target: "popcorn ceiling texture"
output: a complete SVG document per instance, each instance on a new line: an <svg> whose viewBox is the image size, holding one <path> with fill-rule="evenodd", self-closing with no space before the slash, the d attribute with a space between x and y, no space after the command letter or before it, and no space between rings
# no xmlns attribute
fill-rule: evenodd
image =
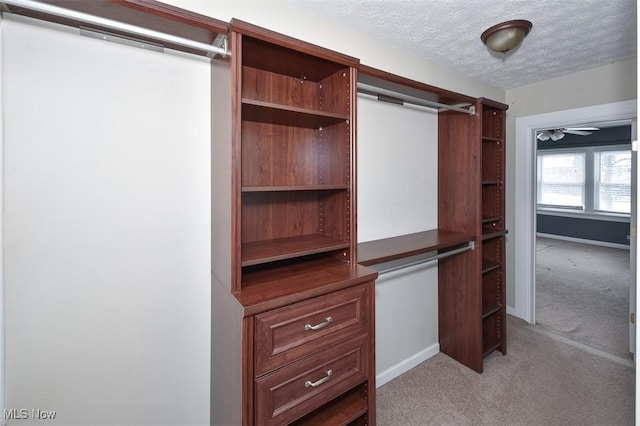
<svg viewBox="0 0 640 426"><path fill-rule="evenodd" d="M631 58L637 55L637 21L636 0L287 0L291 3L321 18L349 28L427 59L455 69L464 74L505 90L579 71ZM525 19L533 22L533 29L519 48L505 55L491 52L481 43L480 36L484 30L498 23L514 19Z"/></svg>

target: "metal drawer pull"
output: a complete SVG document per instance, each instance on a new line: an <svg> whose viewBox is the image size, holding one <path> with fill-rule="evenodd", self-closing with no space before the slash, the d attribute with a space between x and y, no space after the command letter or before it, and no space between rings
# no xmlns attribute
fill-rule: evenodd
<svg viewBox="0 0 640 426"><path fill-rule="evenodd" d="M320 379L315 382L307 381L305 383L305 387L316 387L328 381L332 374L332 370L328 370L327 372L326 370L326 376Z"/></svg>
<svg viewBox="0 0 640 426"><path fill-rule="evenodd" d="M327 317L326 317L325 321L316 325L313 326L309 324L305 325L305 330L316 330L321 329L329 325L333 320L331 316Z"/></svg>

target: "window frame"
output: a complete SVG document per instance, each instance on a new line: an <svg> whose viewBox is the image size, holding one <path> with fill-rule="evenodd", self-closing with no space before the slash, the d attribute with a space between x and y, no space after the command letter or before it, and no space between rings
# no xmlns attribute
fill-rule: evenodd
<svg viewBox="0 0 640 426"><path fill-rule="evenodd" d="M595 218L603 220L625 221L629 221L630 217L630 213L625 213L611 212L595 209L596 195L595 157L597 153L609 151L622 151L626 150L631 151L631 144L617 144L609 145L572 147L536 149L536 194L535 199L537 212L543 214L584 218ZM584 202L584 209L579 209L567 207L546 205L538 203L538 196L541 182L538 172L538 159L540 155L549 154L559 154L561 153L584 153L585 157Z"/></svg>

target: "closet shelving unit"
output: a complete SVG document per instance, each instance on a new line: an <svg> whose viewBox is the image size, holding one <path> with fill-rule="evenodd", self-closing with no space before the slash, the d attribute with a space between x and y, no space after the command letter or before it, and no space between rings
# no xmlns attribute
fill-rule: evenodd
<svg viewBox="0 0 640 426"><path fill-rule="evenodd" d="M481 98L478 102L478 109L482 114L481 140L482 182L482 202L481 206L482 224L482 313L483 335L483 357L495 350L499 350L502 354L506 354L506 302L504 277L505 237L507 233L505 225L505 204L504 200L505 188L505 163L504 140L505 132L504 128L506 105Z"/></svg>
<svg viewBox="0 0 640 426"><path fill-rule="evenodd" d="M375 424L374 281L378 273L357 263L356 226L355 113L356 59L234 19L230 23L231 67L218 66L212 84L213 96L229 96L229 104L213 104L214 130L213 158L215 171L213 218L214 250L213 347L227 349L212 351L212 417L231 424ZM227 389L214 393L214 384L227 383Z"/></svg>
<svg viewBox="0 0 640 426"><path fill-rule="evenodd" d="M433 253L423 259L438 259L439 337L441 351L478 372L482 372L484 357L496 349L506 354L506 321L504 279L504 237L506 233L504 218L504 125L506 105L486 99L478 99L448 91L361 65L358 80L366 93L375 95L376 89L387 98L395 93L401 98L438 108L438 229L359 244L359 263L372 266L428 253Z"/></svg>

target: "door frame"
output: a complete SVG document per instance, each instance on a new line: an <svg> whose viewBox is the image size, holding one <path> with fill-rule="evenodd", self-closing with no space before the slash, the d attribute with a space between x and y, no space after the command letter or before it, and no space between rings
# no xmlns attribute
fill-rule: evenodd
<svg viewBox="0 0 640 426"><path fill-rule="evenodd" d="M634 120L637 116L637 100L631 100L527 116L516 118L515 145L515 201L514 235L515 306L509 308L509 313L525 320L531 324L535 324L535 267L536 263L535 244L536 227L535 212L536 153L535 134L536 129L577 125L592 122L615 120ZM632 286L637 284L637 276L632 278Z"/></svg>

